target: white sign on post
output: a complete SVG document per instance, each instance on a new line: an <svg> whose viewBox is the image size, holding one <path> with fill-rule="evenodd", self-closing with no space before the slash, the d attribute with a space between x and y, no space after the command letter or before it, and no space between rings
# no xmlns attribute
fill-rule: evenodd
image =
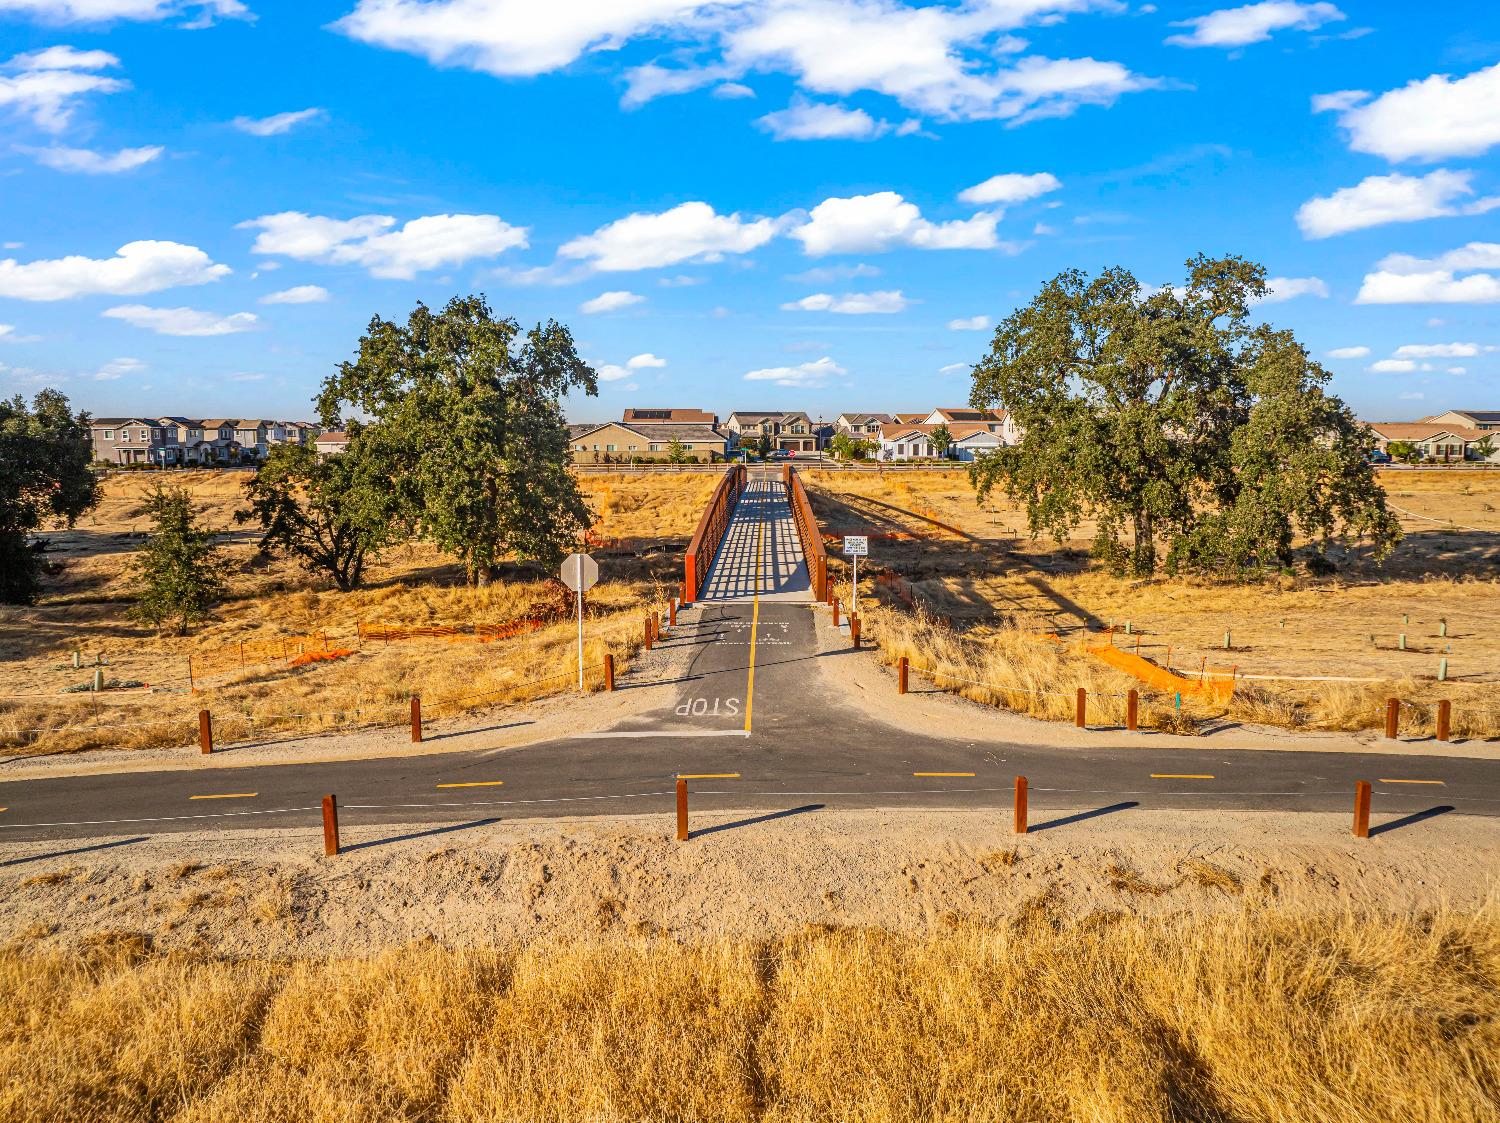
<svg viewBox="0 0 1500 1123"><path fill-rule="evenodd" d="M575 592L578 609L578 659L580 692L584 691L583 605L585 592L598 582L599 571L597 563L591 556L581 553L572 553L561 564L560 578L567 588Z"/></svg>
<svg viewBox="0 0 1500 1123"><path fill-rule="evenodd" d="M853 558L853 571L851 605L851 614L858 615L858 561L861 556L868 556L868 535L846 535L843 540L845 555Z"/></svg>

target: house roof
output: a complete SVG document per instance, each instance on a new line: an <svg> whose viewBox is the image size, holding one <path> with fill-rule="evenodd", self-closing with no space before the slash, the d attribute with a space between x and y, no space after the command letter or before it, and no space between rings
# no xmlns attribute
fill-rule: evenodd
<svg viewBox="0 0 1500 1123"><path fill-rule="evenodd" d="M1454 410L1445 412L1451 415L1468 418L1478 424L1500 424L1500 410Z"/></svg>
<svg viewBox="0 0 1500 1123"><path fill-rule="evenodd" d="M632 407L625 410L622 419L624 423L680 423L717 425L717 415L700 409L684 408L640 408Z"/></svg>
<svg viewBox="0 0 1500 1123"><path fill-rule="evenodd" d="M892 415L884 413L846 413L840 414L836 420L845 420L852 424L865 424L874 421L884 424L894 420Z"/></svg>
<svg viewBox="0 0 1500 1123"><path fill-rule="evenodd" d="M349 439L348 434L343 431L329 431L321 434L317 437L315 443L322 444L347 443Z"/></svg>
<svg viewBox="0 0 1500 1123"><path fill-rule="evenodd" d="M132 417L110 417L108 418L96 418L90 422L91 428L115 428L135 424L145 423L141 419Z"/></svg>
<svg viewBox="0 0 1500 1123"><path fill-rule="evenodd" d="M892 441L914 436L929 435L937 427L934 425L892 422L881 427L880 435L882 440Z"/></svg>
<svg viewBox="0 0 1500 1123"><path fill-rule="evenodd" d="M203 428L218 428L227 425L234 425L237 423L231 419L206 419L202 422Z"/></svg>
<svg viewBox="0 0 1500 1123"><path fill-rule="evenodd" d="M933 411L949 422L976 422L987 421L996 422L1003 421L1007 415L1005 411L982 410L965 407L940 407Z"/></svg>
<svg viewBox="0 0 1500 1123"><path fill-rule="evenodd" d="M1442 435L1451 435L1465 441L1477 441L1483 439L1486 434L1478 430L1465 427L1416 422L1376 422L1367 424L1368 428L1387 441L1426 441Z"/></svg>
<svg viewBox="0 0 1500 1123"><path fill-rule="evenodd" d="M921 422L921 420L929 415L930 411L917 413L897 413L891 416L890 420L899 424L912 424Z"/></svg>
<svg viewBox="0 0 1500 1123"><path fill-rule="evenodd" d="M628 425L623 422L608 422L592 428L583 433L573 434L570 439L578 439L607 428L617 428L633 433L648 443L675 440L698 443L727 442L727 438L711 426L702 424L683 424L663 422L655 422L642 425Z"/></svg>

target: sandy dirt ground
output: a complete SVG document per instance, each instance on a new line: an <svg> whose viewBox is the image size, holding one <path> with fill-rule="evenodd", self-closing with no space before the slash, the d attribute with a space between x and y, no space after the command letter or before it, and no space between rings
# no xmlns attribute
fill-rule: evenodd
<svg viewBox="0 0 1500 1123"><path fill-rule="evenodd" d="M317 822L277 832L223 832L95 842L0 846L0 939L32 948L66 948L107 933L144 933L158 949L289 957L359 954L422 939L460 947L585 935L697 939L769 936L817 926L870 926L918 935L963 921L1002 923L1020 918L1092 922L1116 915L1277 908L1350 908L1402 914L1437 905L1475 906L1496 893L1500 837L1495 821L1446 815L1361 841L1349 836L1348 816L1314 814L1137 812L1102 816L1016 836L1008 830L1008 811L808 811L773 817L705 807L694 814L694 839L674 841L669 797L655 814L576 821L490 819L477 804L475 821L452 829L344 826L346 853L325 858ZM1048 812L1041 822L1066 819L1068 812Z"/></svg>

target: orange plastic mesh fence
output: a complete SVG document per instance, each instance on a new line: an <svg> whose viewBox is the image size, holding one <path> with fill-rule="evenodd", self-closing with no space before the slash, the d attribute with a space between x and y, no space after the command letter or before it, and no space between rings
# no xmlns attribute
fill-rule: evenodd
<svg viewBox="0 0 1500 1123"><path fill-rule="evenodd" d="M1132 676L1161 693L1180 693L1221 703L1228 702L1233 695L1236 669L1204 666L1197 677L1185 677L1166 670L1144 658L1105 643L1101 644L1084 644L1087 653Z"/></svg>
<svg viewBox="0 0 1500 1123"><path fill-rule="evenodd" d="M289 662L295 658L310 652L327 650L327 634L321 633L288 636L271 639L246 641L190 654L189 658L191 673L196 678L222 673L243 667L278 662Z"/></svg>

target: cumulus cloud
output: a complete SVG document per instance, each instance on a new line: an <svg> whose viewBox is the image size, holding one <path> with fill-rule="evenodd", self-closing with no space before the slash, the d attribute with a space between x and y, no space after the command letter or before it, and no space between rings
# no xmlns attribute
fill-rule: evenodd
<svg viewBox="0 0 1500 1123"><path fill-rule="evenodd" d="M117 20L156 21L183 15L192 16L192 26L202 26L212 22L215 17L253 19L252 14L241 0L0 0L0 13L8 12L29 16L49 24L84 23L100 23Z"/></svg>
<svg viewBox="0 0 1500 1123"><path fill-rule="evenodd" d="M829 377L845 374L846 370L829 357L825 356L816 360L792 366L765 368L749 371L743 376L746 381L769 381L777 385L802 388L813 388L823 385Z"/></svg>
<svg viewBox="0 0 1500 1123"><path fill-rule="evenodd" d="M317 285L300 285L268 294L260 298L260 304L302 304L326 302L329 298L329 290Z"/></svg>
<svg viewBox="0 0 1500 1123"><path fill-rule="evenodd" d="M983 331L988 329L992 322L990 317L985 315L976 315L971 317L954 319L947 322L947 329L957 331Z"/></svg>
<svg viewBox="0 0 1500 1123"><path fill-rule="evenodd" d="M1472 172L1440 169L1420 177L1397 174L1368 177L1356 186L1341 189L1326 197L1317 197L1302 205L1295 218L1305 237L1319 239L1351 231L1390 223L1414 221L1437 217L1484 213L1500 206L1500 197L1489 197L1457 205L1458 201L1473 195Z"/></svg>
<svg viewBox="0 0 1500 1123"><path fill-rule="evenodd" d="M1330 294L1326 283L1318 277L1271 277L1266 280L1268 291L1257 303L1267 304L1284 302L1298 297L1309 296L1326 299Z"/></svg>
<svg viewBox="0 0 1500 1123"><path fill-rule="evenodd" d="M219 336L252 330L258 324L258 317L252 313L245 312L222 315L186 307L168 308L157 308L136 304L109 308L101 314L162 335L196 337Z"/></svg>
<svg viewBox="0 0 1500 1123"><path fill-rule="evenodd" d="M960 371L966 371L970 369L970 365L965 363L951 363L943 366L939 368L939 373L944 374L949 374L956 373Z"/></svg>
<svg viewBox="0 0 1500 1123"><path fill-rule="evenodd" d="M848 293L837 296L826 293L813 294L794 302L781 304L781 309L791 311L820 311L842 314L885 314L901 312L912 303L898 290L864 293Z"/></svg>
<svg viewBox="0 0 1500 1123"><path fill-rule="evenodd" d="M597 271L629 271L661 267L687 261L715 262L727 255L748 253L770 241L778 227L772 219L742 220L738 214L719 215L706 202L687 202L662 213L635 213L565 243L558 252L562 257L585 260Z"/></svg>
<svg viewBox="0 0 1500 1123"><path fill-rule="evenodd" d="M205 284L231 273L230 267L215 263L199 248L168 241L134 241L119 248L113 258L98 259L76 256L22 263L12 259L0 260L0 296L33 301L52 301L91 295L138 295L178 286Z"/></svg>
<svg viewBox="0 0 1500 1123"><path fill-rule="evenodd" d="M1016 173L1007 173L994 176L961 192L958 197L960 201L980 205L1005 205L1026 201L1061 188L1061 181L1049 173L1024 174Z"/></svg>
<svg viewBox="0 0 1500 1123"><path fill-rule="evenodd" d="M604 292L580 305L580 311L587 314L614 312L647 300L644 296L625 290L612 290Z"/></svg>
<svg viewBox="0 0 1500 1123"><path fill-rule="evenodd" d="M600 381L607 382L618 381L631 376L632 371L625 367L615 364L602 364L595 368Z"/></svg>
<svg viewBox="0 0 1500 1123"><path fill-rule="evenodd" d="M791 229L791 235L802 243L805 252L813 257L833 253L878 252L900 247L931 249L990 249L1002 247L995 234L999 215L982 211L967 219L935 224L923 218L918 207L895 192L886 191L862 196L826 199L811 210L806 223Z"/></svg>
<svg viewBox="0 0 1500 1123"><path fill-rule="evenodd" d="M1168 44L1191 48L1204 47L1234 48L1269 40L1275 32L1283 30L1314 30L1328 23L1345 19L1344 14L1332 3L1299 3L1286 0L1267 0L1263 2L1230 9L1222 9L1191 19L1174 22L1172 26L1192 29L1189 33L1170 36L1164 41Z"/></svg>
<svg viewBox="0 0 1500 1123"><path fill-rule="evenodd" d="M160 145L121 149L111 154L55 145L44 148L21 148L42 165L60 171L85 174L117 174L136 169L159 158L165 150Z"/></svg>
<svg viewBox="0 0 1500 1123"><path fill-rule="evenodd" d="M755 98L756 94L752 88L741 83L733 82L727 82L716 85L712 91L712 97L724 100Z"/></svg>
<svg viewBox="0 0 1500 1123"><path fill-rule="evenodd" d="M141 360L131 357L118 357L106 363L92 376L94 381L113 381L146 369L146 364Z"/></svg>
<svg viewBox="0 0 1500 1123"><path fill-rule="evenodd" d="M1369 99L1371 95L1369 91L1359 90L1344 90L1311 96L1311 110L1316 113L1347 110Z"/></svg>
<svg viewBox="0 0 1500 1123"><path fill-rule="evenodd" d="M314 107L297 111L285 112L261 118L252 118L244 116L235 117L231 122L232 126L241 131L256 136L265 137L283 134L303 123L324 117L325 112L322 108Z"/></svg>
<svg viewBox="0 0 1500 1123"><path fill-rule="evenodd" d="M251 252L325 264L358 265L379 279L412 279L418 272L461 264L474 259L492 257L511 249L528 246L528 229L509 225L495 215L440 214L412 219L397 229L395 217L370 214L342 220L296 212L280 212L241 223L239 228L259 230Z"/></svg>
<svg viewBox="0 0 1500 1123"><path fill-rule="evenodd" d="M878 276L881 270L864 262L846 265L833 265L813 267L796 274L788 275L785 280L813 284L820 284L836 281Z"/></svg>
<svg viewBox="0 0 1500 1123"><path fill-rule="evenodd" d="M788 108L769 113L756 120L756 125L778 140L806 140L829 139L873 140L888 133L892 127L888 121L875 119L863 109L849 109L837 103L815 103L799 97L794 99Z"/></svg>
<svg viewBox="0 0 1500 1123"><path fill-rule="evenodd" d="M1418 364L1412 360L1390 359L1384 359L1373 363L1369 368L1372 372L1383 373L1408 373L1418 370Z"/></svg>
<svg viewBox="0 0 1500 1123"><path fill-rule="evenodd" d="M1378 262L1375 271L1366 275L1356 302L1366 304L1433 303L1465 304L1500 303L1500 271L1500 251L1500 243L1473 243L1431 259L1422 259L1406 255L1391 255Z"/></svg>
<svg viewBox="0 0 1500 1123"><path fill-rule="evenodd" d="M1478 156L1500 143L1500 62L1490 67L1457 79L1444 75L1433 75L1388 92L1364 104L1354 104L1340 113L1339 122L1349 135L1349 148L1395 161L1413 160L1434 161L1456 156Z"/></svg>
<svg viewBox="0 0 1500 1123"><path fill-rule="evenodd" d="M1443 344L1404 345L1397 348L1395 357L1403 359L1458 358L1477 357L1482 351L1494 350L1490 347L1481 348L1479 344L1455 342Z"/></svg>
<svg viewBox="0 0 1500 1123"><path fill-rule="evenodd" d="M16 55L0 66L0 106L29 119L40 129L57 134L68 126L75 111L87 96L119 92L129 86L125 81L97 73L120 66L116 56L101 50L81 51L69 46L57 46L33 52ZM0 0L0 13L4 10L4 0Z"/></svg>
<svg viewBox="0 0 1500 1123"><path fill-rule="evenodd" d="M661 368L667 365L667 361L651 353L643 353L632 357L627 361L626 366L631 370L651 368Z"/></svg>
<svg viewBox="0 0 1500 1123"><path fill-rule="evenodd" d="M1372 352L1368 346L1350 346L1332 349L1327 352L1328 358L1339 359L1355 359L1368 357Z"/></svg>

